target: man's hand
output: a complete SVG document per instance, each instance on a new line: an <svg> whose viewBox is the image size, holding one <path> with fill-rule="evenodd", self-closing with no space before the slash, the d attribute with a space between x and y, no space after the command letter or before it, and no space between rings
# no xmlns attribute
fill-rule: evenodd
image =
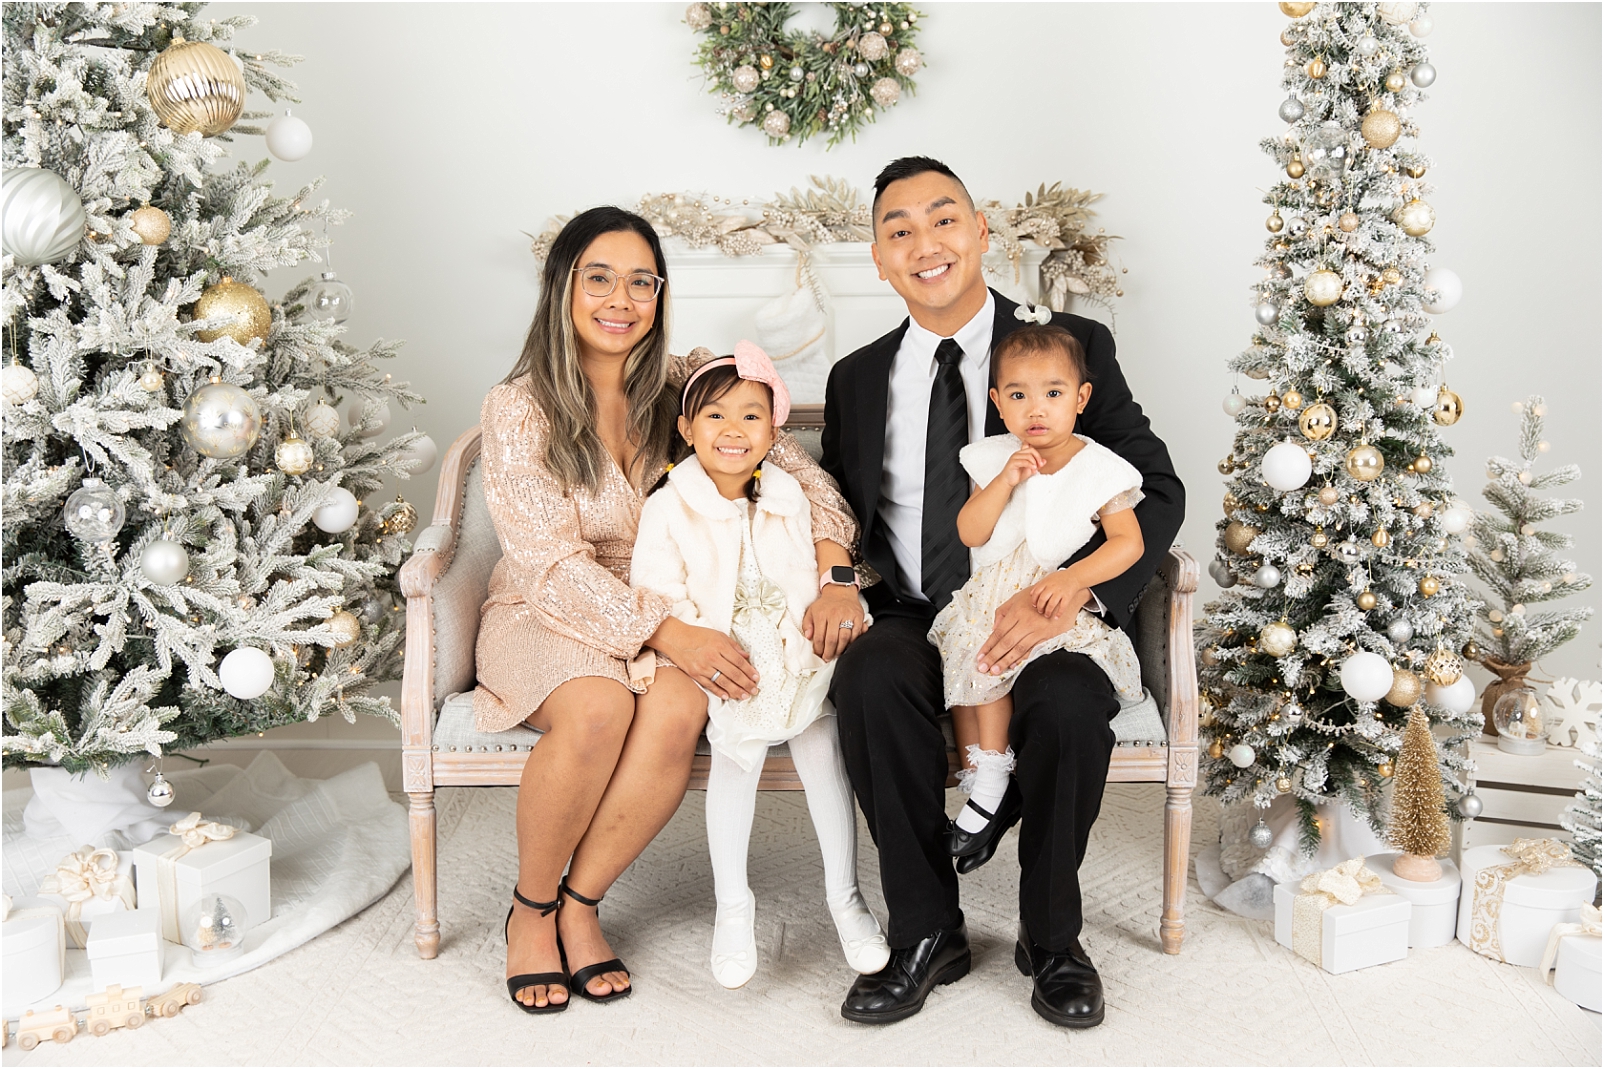
<svg viewBox="0 0 1604 1069"><path fill-rule="evenodd" d="M828 583L806 610L803 619L803 635L812 641L815 653L825 661L833 661L864 629L864 615L856 587Z"/></svg>
<svg viewBox="0 0 1604 1069"><path fill-rule="evenodd" d="M1060 618L1050 618L1037 611L1031 601L1031 588L1026 588L1004 602L995 613L993 631L977 658L977 666L980 671L994 676L1003 674L1024 660L1037 645L1068 630L1089 595L1089 591L1066 595Z"/></svg>
<svg viewBox="0 0 1604 1069"><path fill-rule="evenodd" d="M1032 607L1041 615L1056 620L1064 616L1066 608L1073 604L1075 613L1090 600L1090 592L1071 578L1069 569L1062 569L1053 572L1026 590L1030 596Z"/></svg>

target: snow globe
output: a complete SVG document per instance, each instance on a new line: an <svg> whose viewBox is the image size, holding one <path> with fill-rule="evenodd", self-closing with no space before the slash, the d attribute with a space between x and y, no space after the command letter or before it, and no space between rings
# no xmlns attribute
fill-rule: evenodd
<svg viewBox="0 0 1604 1069"><path fill-rule="evenodd" d="M1530 756L1542 754L1546 749L1546 734L1542 710L1535 691L1528 687L1514 689L1499 697L1493 708L1493 719L1498 738L1498 748L1507 753Z"/></svg>
<svg viewBox="0 0 1604 1069"><path fill-rule="evenodd" d="M185 909L180 918L180 932L183 943L191 949L195 964L202 966L235 958L243 951L245 936L251 923L241 902L229 895L208 893Z"/></svg>

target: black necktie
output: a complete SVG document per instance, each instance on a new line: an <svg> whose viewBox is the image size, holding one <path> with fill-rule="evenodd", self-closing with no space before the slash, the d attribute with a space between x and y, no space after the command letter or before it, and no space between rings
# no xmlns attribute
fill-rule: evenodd
<svg viewBox="0 0 1604 1069"><path fill-rule="evenodd" d="M953 339L942 339L935 354L938 365L931 393L927 426L921 540L921 589L938 611L946 606L969 575L969 552L958 537L956 526L957 515L969 495L969 481L959 462L959 450L969 442L967 401L960 366L964 352Z"/></svg>

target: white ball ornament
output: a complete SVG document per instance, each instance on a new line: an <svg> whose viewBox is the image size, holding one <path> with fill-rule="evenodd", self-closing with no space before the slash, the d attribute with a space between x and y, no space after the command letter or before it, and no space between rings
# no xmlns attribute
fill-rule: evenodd
<svg viewBox="0 0 1604 1069"><path fill-rule="evenodd" d="M1266 301L1258 304L1255 310L1255 318L1258 323L1265 326L1273 325L1278 321L1280 314L1278 307L1273 303Z"/></svg>
<svg viewBox="0 0 1604 1069"><path fill-rule="evenodd" d="M1365 702L1379 701L1391 690L1393 683L1393 669L1384 657L1366 650L1354 654L1344 661L1340 670L1341 684L1348 695L1358 701Z"/></svg>
<svg viewBox="0 0 1604 1069"><path fill-rule="evenodd" d="M1311 273L1304 281L1304 294L1310 303L1319 307L1325 307L1336 303L1341 297L1345 287L1341 276L1329 269L1321 269Z"/></svg>
<svg viewBox="0 0 1604 1069"><path fill-rule="evenodd" d="M1264 479L1274 489L1284 492L1295 490L1305 485L1312 474L1312 463L1303 446L1288 441L1279 443L1269 449L1263 457L1261 468Z"/></svg>
<svg viewBox="0 0 1604 1069"><path fill-rule="evenodd" d="M1475 703L1476 695L1476 687L1468 675L1462 673L1454 683L1446 686L1428 683L1425 694L1426 700L1454 714L1462 714L1469 711Z"/></svg>
<svg viewBox="0 0 1604 1069"><path fill-rule="evenodd" d="M1438 391L1438 387L1426 385L1414 388L1410 394L1410 401L1419 408L1430 409L1435 407Z"/></svg>
<svg viewBox="0 0 1604 1069"><path fill-rule="evenodd" d="M1441 516L1441 521L1444 532L1451 535L1458 535L1463 533L1469 528L1473 518L1472 511L1461 506L1454 506L1444 512Z"/></svg>
<svg viewBox="0 0 1604 1069"><path fill-rule="evenodd" d="M1256 756L1253 748L1244 743L1238 743L1229 750L1227 755L1232 764L1238 768L1247 768L1254 763Z"/></svg>
<svg viewBox="0 0 1604 1069"><path fill-rule="evenodd" d="M372 422L366 429L362 429L366 399L358 398L347 408L347 415L351 429L360 433L363 438L377 437L386 430L391 420L391 412L387 402L381 402L374 413Z"/></svg>
<svg viewBox="0 0 1604 1069"><path fill-rule="evenodd" d="M427 472L434 466L438 457L438 447L430 436L424 435L409 447L402 463L406 470L415 475Z"/></svg>
<svg viewBox="0 0 1604 1069"><path fill-rule="evenodd" d="M1410 79L1417 88L1427 88L1434 84L1437 74L1434 66L1428 62L1421 62L1413 67L1410 72Z"/></svg>
<svg viewBox="0 0 1604 1069"><path fill-rule="evenodd" d="M0 395L6 405L21 405L31 400L37 395L38 381L36 374L29 368L20 364L12 364L0 369Z"/></svg>
<svg viewBox="0 0 1604 1069"><path fill-rule="evenodd" d="M1366 57L1374 55L1379 49L1380 45L1378 40L1373 36L1367 33L1357 44L1357 50Z"/></svg>
<svg viewBox="0 0 1604 1069"><path fill-rule="evenodd" d="M1377 13L1383 21L1391 25L1403 25L1411 22L1416 19L1419 5L1416 1L1408 0L1408 2L1382 2L1377 5Z"/></svg>
<svg viewBox="0 0 1604 1069"><path fill-rule="evenodd" d="M65 179L49 169L35 168L6 168L0 181L0 247L20 265L35 266L59 261L74 251L84 239L87 217L78 193Z"/></svg>
<svg viewBox="0 0 1604 1069"><path fill-rule="evenodd" d="M1425 273L1423 284L1427 290L1435 291L1435 299L1429 299L1425 305L1426 310L1433 314L1443 314L1457 306L1463 295L1463 284L1458 275L1450 269L1439 267L1433 267Z"/></svg>
<svg viewBox="0 0 1604 1069"><path fill-rule="evenodd" d="M271 687L274 679L274 668L272 660L266 652L253 647L240 647L225 655L219 667L218 674L224 688L233 697L244 700L250 700L261 696Z"/></svg>
<svg viewBox="0 0 1604 1069"><path fill-rule="evenodd" d="M275 157L288 162L301 160L309 154L313 146L313 135L307 123L287 110L268 125L265 134L267 148Z"/></svg>
<svg viewBox="0 0 1604 1069"><path fill-rule="evenodd" d="M326 438L338 435L340 428L340 419L337 409L323 401L319 401L304 413L303 424L307 432L313 436ZM1431 403L1435 405L1435 392L1433 392Z"/></svg>
<svg viewBox="0 0 1604 1069"><path fill-rule="evenodd" d="M333 487L325 503L316 509L313 514L313 522L319 529L332 534L341 533L351 528L357 521L359 510L358 501L350 491L343 487Z"/></svg>
<svg viewBox="0 0 1604 1069"><path fill-rule="evenodd" d="M1233 390L1225 399L1221 407L1228 416L1235 417L1247 408L1247 400L1239 391Z"/></svg>
<svg viewBox="0 0 1604 1069"><path fill-rule="evenodd" d="M1409 27L1411 34L1417 38L1423 38L1429 35L1434 27L1434 23L1428 14L1420 13L1410 22Z"/></svg>
<svg viewBox="0 0 1604 1069"><path fill-rule="evenodd" d="M141 569L146 578L154 584L165 586L180 582L189 573L189 558L182 544L164 537L150 543L141 554Z"/></svg>
<svg viewBox="0 0 1604 1069"><path fill-rule="evenodd" d="M1282 575L1279 569L1271 564L1265 563L1254 573L1252 581L1254 585L1262 589L1272 589L1280 583Z"/></svg>

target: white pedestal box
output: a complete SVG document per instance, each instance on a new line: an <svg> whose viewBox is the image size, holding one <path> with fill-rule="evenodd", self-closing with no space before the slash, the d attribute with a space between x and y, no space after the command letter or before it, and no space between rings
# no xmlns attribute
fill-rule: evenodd
<svg viewBox="0 0 1604 1069"><path fill-rule="evenodd" d="M163 972L165 944L161 934L161 918L159 909L146 908L101 916L90 929L87 948L95 988L100 991L117 984L125 988L140 987L149 992L160 989Z"/></svg>
<svg viewBox="0 0 1604 1069"><path fill-rule="evenodd" d="M1352 906L1334 905L1320 913L1320 967L1331 973L1340 973L1403 959L1407 954L1409 945L1411 905L1407 899L1395 894L1366 894ZM1281 945L1294 950L1294 902L1299 892L1295 884L1278 884L1274 890L1275 938Z"/></svg>
<svg viewBox="0 0 1604 1069"><path fill-rule="evenodd" d="M135 849L134 860L141 907L159 907L162 924L161 936L169 942L180 943L179 920L182 911L208 893L226 894L240 901L252 926L266 922L271 916L270 879L271 840L252 834L239 831L229 839L210 842L165 862L162 855L176 853L184 843L178 835L163 835ZM170 887L163 878L162 865L171 864Z"/></svg>
<svg viewBox="0 0 1604 1069"><path fill-rule="evenodd" d="M1604 988L1604 979L1601 975L1601 961L1604 957L1604 940L1597 936L1581 935L1570 935L1561 938L1555 965L1553 985L1559 994L1585 1009L1597 1012L1604 1010L1604 998L1600 995Z"/></svg>
<svg viewBox="0 0 1604 1069"><path fill-rule="evenodd" d="M1533 968L1540 966L1553 925L1578 921L1582 905L1592 903L1597 877L1586 867L1556 866L1538 875L1521 874L1503 882L1503 902L1497 914L1497 938L1503 962ZM1464 850L1461 859L1463 886L1458 913L1457 936L1460 942L1475 949L1472 929L1477 873L1484 868L1513 864L1515 860L1498 846L1482 846Z"/></svg>
<svg viewBox="0 0 1604 1069"><path fill-rule="evenodd" d="M65 929L61 912L54 904L38 898L19 898L11 901L7 918L0 927L0 1011L7 1017L19 1015L24 1008L51 995L61 986L64 973Z"/></svg>
<svg viewBox="0 0 1604 1069"><path fill-rule="evenodd" d="M1454 940L1457 926L1458 905L1461 892L1461 880L1457 868L1446 858L1438 859L1443 871L1440 879L1429 883L1409 880L1394 874L1392 866L1399 853L1391 852L1369 856L1366 860L1366 868L1377 874L1388 890L1409 900L1412 906L1408 944L1410 948L1427 948L1445 945Z"/></svg>

